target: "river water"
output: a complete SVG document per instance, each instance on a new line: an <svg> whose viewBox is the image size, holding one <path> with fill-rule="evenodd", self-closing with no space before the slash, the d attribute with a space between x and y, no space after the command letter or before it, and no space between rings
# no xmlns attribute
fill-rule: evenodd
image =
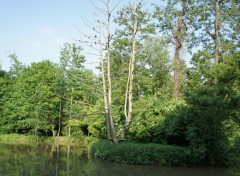
<svg viewBox="0 0 240 176"><path fill-rule="evenodd" d="M0 144L0 176L240 176L240 168L206 167L171 167L149 166L141 166L117 164L93 160L89 159L82 148L77 146L69 146L47 145L37 145L33 146L27 145L12 145Z"/></svg>

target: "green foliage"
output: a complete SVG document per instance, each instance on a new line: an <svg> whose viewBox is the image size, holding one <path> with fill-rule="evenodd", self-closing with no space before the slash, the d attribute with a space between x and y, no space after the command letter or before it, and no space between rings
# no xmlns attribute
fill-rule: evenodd
<svg viewBox="0 0 240 176"><path fill-rule="evenodd" d="M238 120L239 118L239 108L240 96L238 87L239 83L239 52L224 58L224 62L216 65L210 63L208 57L207 59L199 53L194 58L194 67L189 71L188 87L186 90L187 99L186 100L187 107L179 107L183 110L179 111L177 109L173 112L177 114L171 118L174 119L169 120L163 132L168 132L167 128L171 129L172 126L177 135L182 134L182 136L190 146L202 152L204 163L213 164L226 164L228 159L227 156L228 151L238 138L239 124ZM208 67L204 66L208 64ZM235 133L232 132L234 129ZM166 115L166 120L168 119Z"/></svg>
<svg viewBox="0 0 240 176"><path fill-rule="evenodd" d="M155 124L154 128L151 130L153 135L148 135L153 138L153 142L175 145L188 146L192 148L192 157L195 158L193 163L199 164L202 163L215 165L216 164L227 164L232 160L238 160L239 156L236 144L239 138L239 134L240 130L239 125L239 104L240 100L239 87L239 57L239 53L234 53L225 58L223 63L216 65L211 62L211 58L206 58L203 51L194 56L193 68L190 69L188 73L188 79L186 91L186 101L177 103L171 109L164 114L162 120ZM151 118L148 116L149 121L144 123L151 125ZM144 106L148 107L148 105L145 101ZM144 113L144 108L140 106L143 110Z"/></svg>
<svg viewBox="0 0 240 176"><path fill-rule="evenodd" d="M14 52L12 55L11 53L8 57L10 58L12 64L9 72L10 77L13 79L20 75L24 70L24 69L27 67L23 65L18 59L16 54Z"/></svg>
<svg viewBox="0 0 240 176"><path fill-rule="evenodd" d="M221 54L223 55L234 50L236 51L238 47L239 37L239 32L237 29L239 17L239 10L238 6L239 2L238 0L234 0L230 1L226 0L219 1L219 8L215 8L216 1L212 0L207 1L197 0L193 0L189 3L187 11L189 20L188 22L188 30L191 35L189 39L189 44L198 47L201 43L203 48L209 51L212 55L214 50L214 45L216 41L216 35L214 30L215 26L216 18L216 9L220 12L218 23L219 37L218 41L222 42L220 46L221 48Z"/></svg>
<svg viewBox="0 0 240 176"><path fill-rule="evenodd" d="M240 163L240 147L239 149L240 143L240 137L238 137L235 141L233 146L232 146L228 152L228 163L226 164L231 165L239 165Z"/></svg>
<svg viewBox="0 0 240 176"><path fill-rule="evenodd" d="M189 151L187 148L174 146L154 144L146 144L126 143L122 143L115 145L107 141L97 142L92 144L90 148L90 153L94 158L98 158L103 160L121 163L131 164L148 165L174 166L188 164L189 160Z"/></svg>
<svg viewBox="0 0 240 176"><path fill-rule="evenodd" d="M25 133L29 133L37 135L40 130L46 133L51 127L51 125L55 125L55 120L58 113L58 109L59 99L57 96L60 81L59 76L59 71L57 67L53 64L48 61L44 61L40 63L34 63L29 67L26 68L21 74L17 76L12 86L12 91L5 103L3 112L4 118L2 118L0 122L2 126L1 131L5 133L14 132Z"/></svg>
<svg viewBox="0 0 240 176"><path fill-rule="evenodd" d="M95 106L99 96L96 92L98 88L98 79L93 72L94 71L89 70L84 67L85 58L82 54L82 48L73 43L74 44L65 44L61 51L60 60L60 68L62 72L62 79L61 86L62 88L60 94L63 104L61 112L63 117L62 121L64 121L62 131L64 135L75 136L80 136L85 135L87 136L91 134L98 136L96 131L93 131L94 128L92 122L91 116L96 114L98 110L98 106ZM93 122L98 122L95 117L95 121Z"/></svg>
<svg viewBox="0 0 240 176"><path fill-rule="evenodd" d="M6 95L9 91L9 87L10 81L8 74L6 71L0 70L0 89L1 87L0 92L0 119L3 118L2 115L3 107L6 99Z"/></svg>
<svg viewBox="0 0 240 176"><path fill-rule="evenodd" d="M167 114L173 109L174 109L176 105L173 99L166 96L166 98L162 97L162 99L158 99L154 96L152 97L143 97L139 100L135 102L134 107L135 107L134 116L133 122L129 132L130 134L130 138L140 142L150 142L165 143L163 139L159 135L159 131L157 130L158 126L162 125L165 119ZM159 137L161 138L160 140Z"/></svg>
<svg viewBox="0 0 240 176"><path fill-rule="evenodd" d="M188 142L186 139L187 134L187 130L186 128L189 122L188 115L189 113L187 105L183 102L173 102L167 106L165 106L169 109L165 112L163 121L159 123L158 123L153 130L153 142L158 143L163 143L171 145L188 146L189 146Z"/></svg>

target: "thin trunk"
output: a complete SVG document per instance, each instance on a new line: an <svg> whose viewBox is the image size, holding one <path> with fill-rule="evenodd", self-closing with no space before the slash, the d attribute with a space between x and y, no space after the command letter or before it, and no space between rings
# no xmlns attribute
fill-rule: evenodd
<svg viewBox="0 0 240 176"><path fill-rule="evenodd" d="M108 139L111 139L110 122L108 108L107 94L106 85L105 72L104 67L104 63L103 59L104 55L103 56L102 40L102 32L101 25L99 22L99 37L100 53L101 70L101 74L103 85L103 89L104 105L104 109L106 121L107 135Z"/></svg>
<svg viewBox="0 0 240 176"><path fill-rule="evenodd" d="M126 86L125 99L124 109L125 119L129 118L128 117L128 102L129 90L129 86L131 71L131 60L130 58L129 71L128 78ZM123 138L123 137L124 136L120 137Z"/></svg>
<svg viewBox="0 0 240 176"><path fill-rule="evenodd" d="M128 97L126 98L125 103L127 102L128 104L127 114L127 118L125 119L125 123L123 128L122 130L121 139L125 139L126 133L130 126L132 120L133 106L133 81L134 77L135 61L136 43L137 22L137 16L136 12L137 4L136 0L134 2L134 20L132 38L132 53L129 64L129 71L128 80L126 88L126 95L128 92ZM126 112L125 113L126 115Z"/></svg>
<svg viewBox="0 0 240 176"><path fill-rule="evenodd" d="M70 103L69 116L69 121L72 119L72 112L73 98L72 94L73 92L73 86L71 89L72 93L71 91ZM68 137L71 137L71 125L69 122L68 128Z"/></svg>
<svg viewBox="0 0 240 176"><path fill-rule="evenodd" d="M180 60L180 53L182 49L182 45L183 39L182 41L183 35L183 30L182 32L183 25L182 27L183 14L181 13L178 18L177 31L175 35L175 49L174 66L174 96L177 101L180 97L180 93L179 89L180 85L180 74L181 69Z"/></svg>
<svg viewBox="0 0 240 176"><path fill-rule="evenodd" d="M220 0L216 0L215 7L215 22L214 26L215 34L215 63L219 63L219 54L220 56L219 45L220 45L219 42L219 38L220 22L220 5L219 7Z"/></svg>
<svg viewBox="0 0 240 176"><path fill-rule="evenodd" d="M60 99L59 106L59 118L58 131L57 136L60 136L61 130L62 114L62 99Z"/></svg>
<svg viewBox="0 0 240 176"><path fill-rule="evenodd" d="M52 136L55 137L56 135L55 136L55 131L54 130L55 126L56 125L52 124L51 125Z"/></svg>
<svg viewBox="0 0 240 176"><path fill-rule="evenodd" d="M112 138L114 143L117 144L118 142L116 135L115 128L112 115L112 95L111 78L110 61L110 19L111 15L110 8L110 0L108 0L107 6L108 18L108 25L107 46L107 62L108 84L108 111L110 123L111 132Z"/></svg>

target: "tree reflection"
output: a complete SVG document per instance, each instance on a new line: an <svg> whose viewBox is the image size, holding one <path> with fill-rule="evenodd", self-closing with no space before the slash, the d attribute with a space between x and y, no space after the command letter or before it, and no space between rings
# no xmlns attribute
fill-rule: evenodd
<svg viewBox="0 0 240 176"><path fill-rule="evenodd" d="M43 175L60 176L58 175L70 176L87 175L92 176L96 175L94 164L87 160L87 158L84 154L82 148L74 146L46 145L29 146L27 145L0 145L0 176L18 175L22 175L26 176L30 175L34 176Z"/></svg>

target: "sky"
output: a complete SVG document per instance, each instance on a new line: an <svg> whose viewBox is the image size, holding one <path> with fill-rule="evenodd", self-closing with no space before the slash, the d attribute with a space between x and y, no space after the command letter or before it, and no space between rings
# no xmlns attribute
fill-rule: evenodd
<svg viewBox="0 0 240 176"><path fill-rule="evenodd" d="M75 42L79 37L79 33L78 29L83 25L82 19L90 14L91 7L91 3L84 3L88 0L0 0L0 63L3 69L8 70L10 65L8 55L15 52L21 62L28 65L32 62L36 62L48 59L57 63L58 60L60 49L65 42Z"/></svg>
<svg viewBox="0 0 240 176"><path fill-rule="evenodd" d="M0 0L0 64L4 70L9 70L10 66L10 60L8 57L9 54L15 53L20 61L24 64L29 65L33 62L38 62L42 60L50 60L57 63L58 61L60 51L64 43L73 43L80 39L83 33L88 34L90 29L85 25L84 20L94 20L93 12L94 10L91 0ZM122 0L120 7L126 4L127 0ZM95 5L98 0L92 0ZM118 0L113 1L113 3L118 2ZM153 0L153 2L158 0ZM146 0L146 2L150 2Z"/></svg>

